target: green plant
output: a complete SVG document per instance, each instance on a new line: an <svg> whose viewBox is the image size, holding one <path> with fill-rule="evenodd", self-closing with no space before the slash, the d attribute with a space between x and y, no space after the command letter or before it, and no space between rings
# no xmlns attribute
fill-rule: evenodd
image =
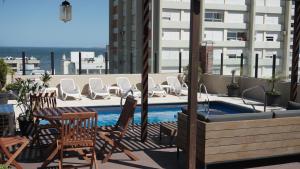
<svg viewBox="0 0 300 169"><path fill-rule="evenodd" d="M22 114L18 117L20 118L24 118L27 120L33 119L32 118L32 110L31 106L29 102L29 96L31 93L35 93L40 91L41 90L41 86L37 83L32 80L29 79L25 80L18 78L15 82L20 84L19 94L17 98L17 104L20 108L22 112Z"/></svg>
<svg viewBox="0 0 300 169"><path fill-rule="evenodd" d="M228 86L227 84L227 88L238 89L240 87L238 83L236 82L235 77L236 70L232 70L231 73L232 75L231 82Z"/></svg>
<svg viewBox="0 0 300 169"><path fill-rule="evenodd" d="M0 59L0 92L4 86L5 86L7 78L7 75L9 70L9 66L5 63L3 59Z"/></svg>
<svg viewBox="0 0 300 169"><path fill-rule="evenodd" d="M271 95L277 96L281 95L280 91L277 90L275 84L281 80L282 78L278 76L279 77L273 77L269 79L267 79L267 80L270 90L266 91L266 94Z"/></svg>
<svg viewBox="0 0 300 169"><path fill-rule="evenodd" d="M183 73L184 79L183 79L185 83L189 84L188 83L189 79L189 65L187 65L187 66L183 68ZM198 67L198 83L199 85L202 75L202 70L200 64Z"/></svg>
<svg viewBox="0 0 300 169"><path fill-rule="evenodd" d="M6 165L0 164L0 169L8 169L10 168Z"/></svg>
<svg viewBox="0 0 300 169"><path fill-rule="evenodd" d="M20 90L22 86L20 85L22 85L20 80L16 79L16 82L6 85L5 89L7 90L5 91L11 91L9 90L14 91L19 91Z"/></svg>
<svg viewBox="0 0 300 169"><path fill-rule="evenodd" d="M49 87L49 82L52 78L50 74L48 73L44 73L46 74L42 74L40 78L40 79L43 83L42 86L45 87Z"/></svg>

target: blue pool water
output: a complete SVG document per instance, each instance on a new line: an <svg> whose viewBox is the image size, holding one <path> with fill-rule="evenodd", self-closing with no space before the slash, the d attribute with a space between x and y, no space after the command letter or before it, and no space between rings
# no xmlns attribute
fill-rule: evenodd
<svg viewBox="0 0 300 169"><path fill-rule="evenodd" d="M161 105L149 105L148 118L148 122L151 123L168 122L172 122L177 121L177 116L178 112L181 112L181 108L188 106L185 104L165 104ZM119 117L121 111L119 106L117 107L93 107L98 114L99 114L98 121L98 125L101 126L107 126L114 125L117 121ZM254 111L251 109L229 103L222 102L218 101L214 101L209 103L210 111L212 114L215 112L219 114L228 114L245 113L249 113ZM141 110L140 106L138 106L135 112L134 117L134 123L136 124L140 124L141 122ZM199 104L198 107L204 106L203 105L203 104Z"/></svg>

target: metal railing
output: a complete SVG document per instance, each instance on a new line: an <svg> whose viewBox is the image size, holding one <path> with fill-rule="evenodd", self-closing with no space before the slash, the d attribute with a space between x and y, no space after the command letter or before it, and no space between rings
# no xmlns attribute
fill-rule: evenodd
<svg viewBox="0 0 300 169"><path fill-rule="evenodd" d="M246 93L255 89L262 89L262 90L264 94L264 112L266 112L266 101L267 103L266 96L266 90L264 86L260 85L256 85L256 86L243 90L242 95L242 99L244 104L252 106L252 107L254 110L255 112L256 110L256 109L254 105L255 104L247 103L245 99L245 95Z"/></svg>
<svg viewBox="0 0 300 169"><path fill-rule="evenodd" d="M203 88L206 95L206 100L205 98L204 102L207 102L207 106L206 108L205 103L203 104L204 108L204 110L206 113L206 118L208 118L210 112L209 109L209 105L210 103L208 94L206 86L202 83L199 85L200 95L200 99L201 97L201 92L202 94L201 89Z"/></svg>

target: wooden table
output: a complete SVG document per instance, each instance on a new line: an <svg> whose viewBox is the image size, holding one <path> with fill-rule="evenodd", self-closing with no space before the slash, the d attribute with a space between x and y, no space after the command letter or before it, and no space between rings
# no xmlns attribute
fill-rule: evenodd
<svg viewBox="0 0 300 169"><path fill-rule="evenodd" d="M59 123L63 113L67 113L84 112L95 112L95 110L91 108L81 107L59 107L55 108L46 108L39 111L33 113L33 116L37 118L46 120L50 123L54 125L58 125L57 128L59 128ZM49 156L44 162L42 165L42 168L44 168L53 161L54 158L58 152L58 150L56 142L53 142L52 145L50 145L52 153ZM82 153L84 152L80 152L78 153Z"/></svg>
<svg viewBox="0 0 300 169"><path fill-rule="evenodd" d="M164 125L164 123L160 125L160 138L159 136L160 142L162 138L162 134L164 134L170 137L170 146L172 145L173 141L177 135L177 125L175 122L174 124L170 123L165 123Z"/></svg>
<svg viewBox="0 0 300 169"><path fill-rule="evenodd" d="M38 118L48 120L50 122L54 120L58 120L61 119L62 114L65 113L85 112L95 112L95 110L91 108L83 107L58 107L54 108L46 108L39 111L33 113L33 116Z"/></svg>

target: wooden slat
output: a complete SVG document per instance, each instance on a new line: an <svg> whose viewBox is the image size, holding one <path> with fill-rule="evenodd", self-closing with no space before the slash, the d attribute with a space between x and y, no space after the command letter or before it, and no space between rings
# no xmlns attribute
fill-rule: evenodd
<svg viewBox="0 0 300 169"><path fill-rule="evenodd" d="M246 151L263 150L278 148L300 146L300 139L296 139L292 140L286 140L278 141L264 142L247 144L231 145L225 146L211 147L207 147L205 148L206 152L206 155L219 154L229 153L234 152Z"/></svg>
<svg viewBox="0 0 300 169"><path fill-rule="evenodd" d="M253 135L272 134L289 132L293 132L300 131L300 125L291 125L287 126L282 126L258 128L250 128L246 129L228 130L211 131L207 131L206 133L206 137L207 139L214 138L223 138L230 137L249 136Z"/></svg>
<svg viewBox="0 0 300 169"><path fill-rule="evenodd" d="M288 132L284 133L280 133L263 135L256 135L239 137L225 138L221 138L223 139L218 138L206 140L206 147L214 147L219 146L243 144L252 143L266 142L273 141L287 140L294 139L299 139L300 137L300 132Z"/></svg>
<svg viewBox="0 0 300 169"><path fill-rule="evenodd" d="M209 123L201 122L205 124L206 124L206 130L209 131L221 130L232 129L240 129L258 127L264 127L275 126L294 125L300 125L300 117L289 117L285 118L277 118L269 119L249 120L238 121L222 122L215 122Z"/></svg>
<svg viewBox="0 0 300 169"><path fill-rule="evenodd" d="M300 152L300 146L295 146L291 147L288 147L271 149L257 150L253 151L241 152L228 153L213 155L206 155L205 161L206 163L221 162L235 160L239 160L255 158L266 157L270 157L274 156L283 155L295 154Z"/></svg>

